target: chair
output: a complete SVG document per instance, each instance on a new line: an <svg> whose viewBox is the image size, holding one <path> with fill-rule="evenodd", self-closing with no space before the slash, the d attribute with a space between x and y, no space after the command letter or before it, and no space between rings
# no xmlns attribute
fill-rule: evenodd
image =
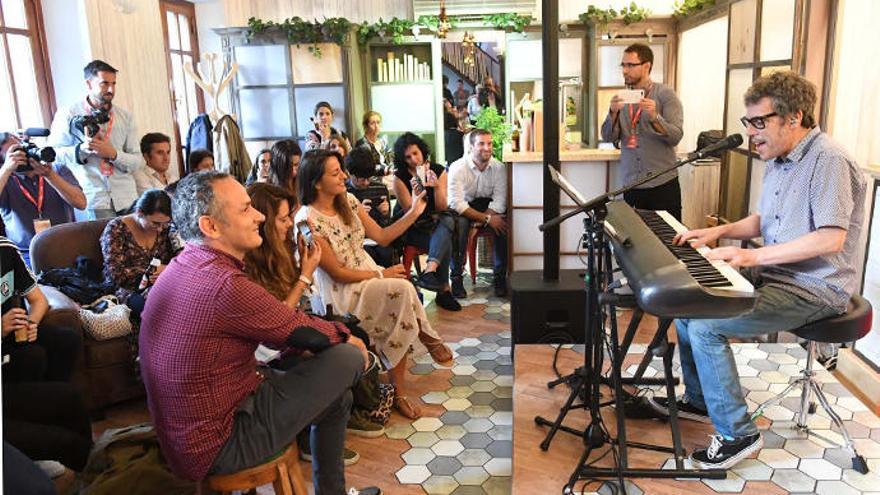
<svg viewBox="0 0 880 495"><path fill-rule="evenodd" d="M419 256L429 253L426 249L413 245L405 245L403 250L402 263L406 273L410 274L413 263L415 263L417 275L421 275L421 268L419 260Z"/></svg>
<svg viewBox="0 0 880 495"><path fill-rule="evenodd" d="M468 233L467 250L468 263L470 268L470 273L472 280L472 284L476 284L477 269L476 260L477 239L481 237L486 238L489 243L493 242L494 238L494 232L489 226L479 226L473 225Z"/></svg>
<svg viewBox="0 0 880 495"><path fill-rule="evenodd" d="M244 491L251 490L269 483L273 484L274 492L278 495L308 495L307 486L299 462L299 451L295 441L284 452L263 464L234 473L210 476L203 482L209 489L221 492L221 494L230 494L235 491Z"/></svg>
<svg viewBox="0 0 880 495"><path fill-rule="evenodd" d="M820 383L814 378L813 363L815 356L817 342L832 343L842 343L856 341L869 333L872 322L872 308L869 302L859 295L854 295L849 302L846 313L812 322L790 332L808 341L806 366L801 375L780 393L761 404L752 415L752 419L760 417L766 408L778 403L794 388L800 386L802 390L800 408L797 414L796 427L808 434L807 415L815 413L816 404L810 400L813 393L825 411L839 430L845 441L845 447L851 453L853 469L863 474L869 471L864 457L858 454L852 441L839 415L834 411L820 387Z"/></svg>
<svg viewBox="0 0 880 495"><path fill-rule="evenodd" d="M60 327L71 328L83 335L83 350L77 361L72 380L77 387L84 392L83 396L87 408L93 412L98 412L108 405L144 395L144 387L136 378L131 361L131 354L127 338L123 337L104 341L96 341L84 333L79 316L79 305L54 287L40 286L49 301L50 310L44 319ZM54 226L37 234L31 242L30 254L33 271L37 273L55 268L74 267L77 256L86 256L98 266L103 266L103 257L100 245L100 237L109 219L62 224Z"/></svg>

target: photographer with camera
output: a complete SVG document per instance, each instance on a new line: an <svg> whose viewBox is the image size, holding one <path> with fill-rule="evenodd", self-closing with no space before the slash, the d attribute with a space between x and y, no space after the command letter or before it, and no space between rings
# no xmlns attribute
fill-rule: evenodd
<svg viewBox="0 0 880 495"><path fill-rule="evenodd" d="M52 163L54 152L51 148L40 148L29 142L29 134L41 134L30 128L21 138L9 133L0 133L0 209L8 238L17 246L29 266L29 242L39 232L54 225L75 221L73 208L83 209L86 205L86 197L70 170L63 166Z"/></svg>
<svg viewBox="0 0 880 495"><path fill-rule="evenodd" d="M68 166L77 178L87 198L87 215L89 219L112 217L129 208L138 197L133 173L143 165L144 160L139 150L139 141L133 116L127 111L111 104L115 94L117 69L100 60L94 60L84 67L84 77L88 93L84 101L80 101L58 111L55 116L49 141L56 149L59 161Z"/></svg>
<svg viewBox="0 0 880 495"><path fill-rule="evenodd" d="M345 159L345 166L349 176L347 183L347 189L361 204L364 209L375 222L381 227L386 227L395 221L391 215L388 189L377 175L380 169L378 164L374 161L370 150L365 147L356 147ZM382 246L371 239L365 239L364 248L373 260L381 266L386 268L393 265L395 246L402 243L395 240L392 246Z"/></svg>

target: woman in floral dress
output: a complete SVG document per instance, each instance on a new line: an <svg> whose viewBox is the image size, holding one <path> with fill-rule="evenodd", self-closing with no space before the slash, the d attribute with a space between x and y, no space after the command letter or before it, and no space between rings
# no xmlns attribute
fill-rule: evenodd
<svg viewBox="0 0 880 495"><path fill-rule="evenodd" d="M312 298L313 309L320 311L330 305L337 314L347 312L356 315L380 352L384 353L392 365L391 377L396 389L395 405L402 414L413 419L421 416L420 408L407 398L407 387L404 379L409 348L417 338L426 346L435 362L447 366L453 364L452 353L429 323L415 290L402 266L397 265L384 269L376 264L363 248L365 235L382 245L387 245L406 231L426 208L424 193L415 195L410 208L398 221L385 228L379 227L346 189L347 175L342 168L338 154L325 150L313 150L304 155L298 174L298 188L303 206L296 215L297 224L307 220L311 225L315 241L321 243L321 262L314 275L317 289Z"/></svg>

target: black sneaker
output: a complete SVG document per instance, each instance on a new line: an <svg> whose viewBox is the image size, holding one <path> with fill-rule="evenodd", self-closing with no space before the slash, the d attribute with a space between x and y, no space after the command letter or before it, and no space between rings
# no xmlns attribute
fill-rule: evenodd
<svg viewBox="0 0 880 495"><path fill-rule="evenodd" d="M708 448L694 451L690 457L692 464L699 469L727 469L760 450L763 446L762 434L758 433L753 435L736 438L728 441L718 434L711 436L712 440Z"/></svg>
<svg viewBox="0 0 880 495"><path fill-rule="evenodd" d="M416 282L418 286L426 290L434 292L439 292L442 288L443 285L440 280L436 272L423 272L419 277Z"/></svg>
<svg viewBox="0 0 880 495"><path fill-rule="evenodd" d="M707 411L696 407L687 401L686 397L677 401L678 418L686 419L703 423L711 424L711 420ZM664 417L669 418L668 397L655 397L646 400L647 404L651 407L658 413Z"/></svg>
<svg viewBox="0 0 880 495"><path fill-rule="evenodd" d="M497 278L493 281L494 291L494 296L503 298L507 296L507 284L506 277L502 278Z"/></svg>
<svg viewBox="0 0 880 495"><path fill-rule="evenodd" d="M458 301L455 298L450 291L447 291L440 293L436 296L435 301L438 306L449 311L461 311L462 307Z"/></svg>
<svg viewBox="0 0 880 495"><path fill-rule="evenodd" d="M460 277L453 277L451 280L451 291L452 295L456 298L461 299L467 298L467 293L463 285L463 279Z"/></svg>

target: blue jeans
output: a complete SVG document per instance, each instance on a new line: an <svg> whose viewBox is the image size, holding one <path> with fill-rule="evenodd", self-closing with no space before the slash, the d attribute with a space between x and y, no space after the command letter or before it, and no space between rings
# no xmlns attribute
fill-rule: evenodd
<svg viewBox="0 0 880 495"><path fill-rule="evenodd" d="M451 266L451 275L453 279L462 277L466 254L468 236L472 221L463 215L456 215L455 220L455 227L460 237L453 254ZM499 235L493 231L493 275L495 287L506 285L506 281L508 252L506 235ZM489 202L488 198L478 198L470 203L470 207L481 212L485 211Z"/></svg>
<svg viewBox="0 0 880 495"><path fill-rule="evenodd" d="M824 304L808 301L775 284L756 288L757 302L752 312L737 317L725 319L684 319L676 320L679 350L686 397L694 406L707 410L718 433L728 438L740 437L755 434L759 431L751 420L741 388L733 354L727 338L749 338L797 328L809 322L835 315L838 311Z"/></svg>
<svg viewBox="0 0 880 495"><path fill-rule="evenodd" d="M412 228L406 233L406 243L428 250L428 262L436 262L438 266L436 273L439 279L444 286L449 283L450 260L453 252L453 245L457 242L455 234L457 215L447 214L439 214L433 232L430 233Z"/></svg>

